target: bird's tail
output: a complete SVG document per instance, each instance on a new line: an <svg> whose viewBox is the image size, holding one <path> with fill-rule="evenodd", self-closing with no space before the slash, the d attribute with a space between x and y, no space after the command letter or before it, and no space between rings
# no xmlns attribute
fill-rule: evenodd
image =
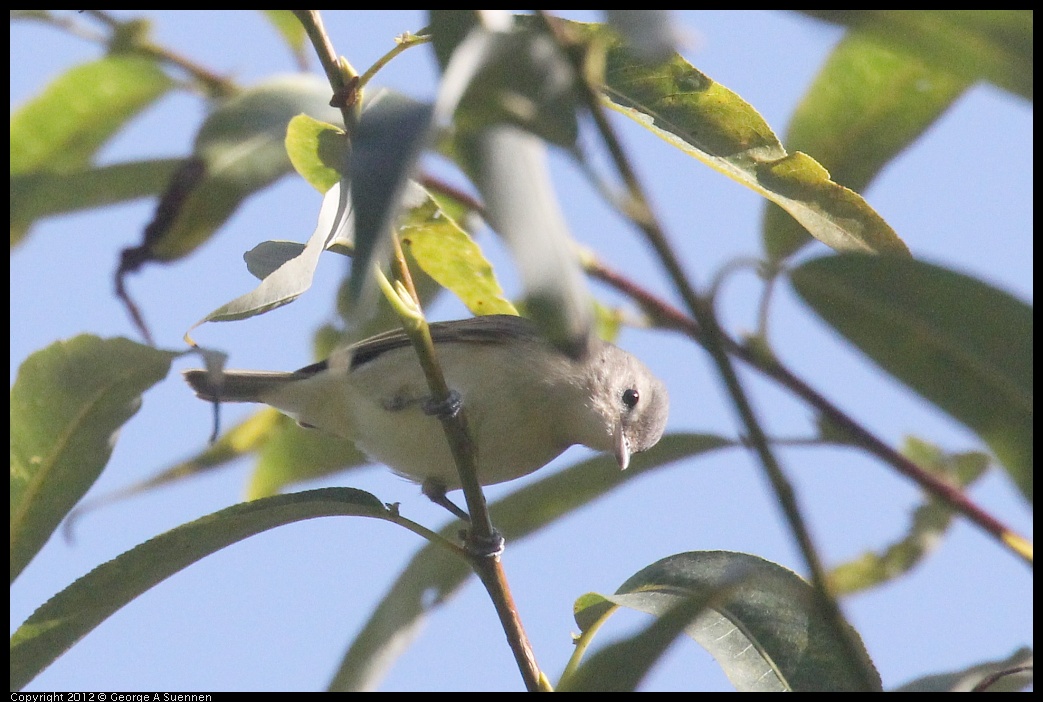
<svg viewBox="0 0 1043 702"><path fill-rule="evenodd" d="M263 371L229 371L218 373L200 369L191 369L183 372L184 378L200 399L215 402L265 402L264 397L285 384L303 379L300 373Z"/></svg>

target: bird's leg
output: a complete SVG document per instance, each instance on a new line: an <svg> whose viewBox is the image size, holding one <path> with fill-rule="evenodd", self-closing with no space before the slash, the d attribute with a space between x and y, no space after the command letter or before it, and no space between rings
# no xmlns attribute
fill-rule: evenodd
<svg viewBox="0 0 1043 702"><path fill-rule="evenodd" d="M494 528L488 538L480 539L475 537L472 531L468 530L464 537L464 542L465 548L469 556L473 558L488 558L499 557L503 552L505 548L505 541L501 533Z"/></svg>
<svg viewBox="0 0 1043 702"><path fill-rule="evenodd" d="M470 519L469 514L447 498L445 484L435 479L426 479L422 485L422 493L436 504L441 506L459 518L469 523ZM422 409L425 414L443 419L457 415L462 407L462 400L458 392L450 389L449 396L444 400L438 401L433 398L427 398L422 404Z"/></svg>
<svg viewBox="0 0 1043 702"><path fill-rule="evenodd" d="M470 556L480 558L496 557L503 553L505 542L500 532L494 529L489 538L481 540L475 539L470 529L461 530L460 535ZM422 484L422 493L434 503L441 506L464 521L470 523L470 515L447 498L445 485L440 481L433 479L427 479Z"/></svg>
<svg viewBox="0 0 1043 702"><path fill-rule="evenodd" d="M494 529L488 539L475 539L471 530L466 530L462 535L467 550L470 556L478 558L498 557L503 551L505 542L501 534ZM446 509L459 518L469 523L471 522L470 515L447 498L445 484L429 478L422 483L422 491L430 500ZM456 416L462 408L462 398L458 392L451 389L447 398L441 401L429 397L421 407L426 414L443 419Z"/></svg>
<svg viewBox="0 0 1043 702"><path fill-rule="evenodd" d="M470 522L470 515L446 497L446 487L442 482L435 479L428 479L422 482L422 493L430 500L434 503L444 508L450 512L455 516L466 522Z"/></svg>
<svg viewBox="0 0 1043 702"><path fill-rule="evenodd" d="M451 389L447 398L443 400L439 401L433 398L429 398L423 402L422 407L425 414L443 419L456 416L460 411L463 405L461 395L456 391Z"/></svg>

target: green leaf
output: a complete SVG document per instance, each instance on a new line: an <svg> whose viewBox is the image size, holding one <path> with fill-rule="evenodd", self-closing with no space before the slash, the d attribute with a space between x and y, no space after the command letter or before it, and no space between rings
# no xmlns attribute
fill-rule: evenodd
<svg viewBox="0 0 1043 702"><path fill-rule="evenodd" d="M78 507L73 513L77 518L87 511L176 482L197 477L228 465L245 456L256 454L257 462L246 489L246 499L254 500L278 494L289 486L371 463L370 459L357 449L353 443L324 433L305 429L291 419L271 408L264 408L223 433L217 440L190 458L162 470L150 477Z"/></svg>
<svg viewBox="0 0 1043 702"><path fill-rule="evenodd" d="M197 134L194 154L204 165L203 176L179 203L176 211L167 215L161 230L154 233L150 248L155 259L170 260L186 255L210 237L238 208L246 198L269 185L292 169L285 147L287 125L294 116L303 113L328 122L336 122L340 113L329 106L330 86L317 76L302 74L271 78L221 103L208 117Z"/></svg>
<svg viewBox="0 0 1043 702"><path fill-rule="evenodd" d="M197 477L228 465L245 456L256 454L257 461L246 490L246 499L253 500L278 494L286 487L372 462L349 441L320 432L304 429L291 419L271 408L264 408L223 433L217 440L190 458L175 464L146 479L79 506L73 513L77 518L85 512L116 501L129 498L172 483Z"/></svg>
<svg viewBox="0 0 1043 702"><path fill-rule="evenodd" d="M427 616L459 590L472 572L465 563L446 557L432 546L423 548L402 572L348 650L330 686L332 690L371 690L397 657L418 633ZM630 480L680 459L732 445L732 441L711 435L676 434L666 436L651 450L635 455L627 471L620 471L613 458L605 456L587 460L520 489L491 506L491 518L508 542L513 544ZM441 532L452 539L460 524L453 522Z"/></svg>
<svg viewBox="0 0 1043 702"><path fill-rule="evenodd" d="M811 154L829 173L833 181L856 191L863 192L878 172L927 128L962 94L968 83L946 71L928 65L914 55L893 51L860 34L848 34L833 50L795 112L785 140L788 150ZM764 227L765 247L770 257L777 260L786 257L811 240L807 230L778 206L768 202Z"/></svg>
<svg viewBox="0 0 1043 702"><path fill-rule="evenodd" d="M573 605L574 618L582 633L588 634L600 627L619 606L602 594L591 592L580 596Z"/></svg>
<svg viewBox="0 0 1043 702"><path fill-rule="evenodd" d="M841 255L812 260L795 269L791 275L796 291L821 317L887 371L977 433L992 450L1027 499L1032 500L1033 444L1033 308L1008 294L969 276L911 259Z"/></svg>
<svg viewBox="0 0 1043 702"><path fill-rule="evenodd" d="M93 484L108 461L117 431L140 407L142 393L167 375L174 353L157 350L122 338L108 339L82 335L67 341L57 342L31 355L22 365L10 393L11 473L11 578L12 582L42 547L68 512Z"/></svg>
<svg viewBox="0 0 1043 702"><path fill-rule="evenodd" d="M173 83L150 59L126 56L111 56L69 70L50 84L43 92L11 114L11 205L10 214L12 247L22 241L35 219L44 216L152 194L160 189L158 181L173 169L171 162L111 166L99 169L90 168L92 157L123 125L168 90Z"/></svg>
<svg viewBox="0 0 1043 702"><path fill-rule="evenodd" d="M408 250L423 270L437 282L454 293L474 315L495 314L518 314L517 310L504 296L492 267L475 241L427 194L423 203L408 210L401 219L398 230L402 245Z"/></svg>
<svg viewBox="0 0 1043 702"><path fill-rule="evenodd" d="M684 597L676 597L671 605L662 609L655 620L638 634L606 647L595 654L572 675L563 678L555 690L561 692L635 692L641 681L679 635L692 625L693 620L705 613L711 598L715 593L707 591Z"/></svg>
<svg viewBox="0 0 1043 702"><path fill-rule="evenodd" d="M347 156L350 146L345 130L328 123L317 120L307 115L301 114L293 118L289 123L286 136L286 149L295 170L310 184L321 193L325 193L342 178L347 166Z"/></svg>
<svg viewBox="0 0 1043 702"><path fill-rule="evenodd" d="M10 209L11 243L12 248L22 240L37 219L156 195L162 192L181 163L181 159L162 159L146 161L121 163L64 172L37 171L10 176Z"/></svg>
<svg viewBox="0 0 1043 702"><path fill-rule="evenodd" d="M866 10L862 11L804 10L800 12L865 33L884 45L898 51L913 53L940 69L959 76L968 81L985 80L1029 99L1033 97L1033 10L901 10Z"/></svg>
<svg viewBox="0 0 1043 702"><path fill-rule="evenodd" d="M802 152L787 153L763 118L742 98L702 73L677 54L664 63L652 66L644 63L601 25L567 24L582 36L606 46L603 92L609 106L634 120L678 148L782 207L817 239L837 250L906 254L908 250L892 229L858 194L831 180L827 169Z"/></svg>
<svg viewBox="0 0 1043 702"><path fill-rule="evenodd" d="M682 629L712 654L739 691L814 691L865 690L863 675L870 672L874 690L880 690L880 681L865 649L859 649L861 661L848 661L843 657L844 646L837 641L827 618L821 614L813 588L792 571L752 555L719 551L682 553L662 559L632 576L612 596L603 596L608 602L656 615L661 620L635 636L600 652L580 667L574 676L562 681L564 689L633 689ZM586 597L582 604L596 608L595 618L578 610L577 621L583 627L611 613L595 598Z"/></svg>
<svg viewBox="0 0 1043 702"><path fill-rule="evenodd" d="M363 491L349 488L330 488L273 497L232 506L159 535L98 567L63 590L34 612L14 634L11 641L11 690L20 689L64 652L108 617L138 596L177 572L211 554L251 536L284 524L325 516L358 516L388 519L392 516L376 497Z"/></svg>
<svg viewBox="0 0 1043 702"><path fill-rule="evenodd" d="M134 56L115 55L74 67L50 83L43 91L11 114L10 171L12 175L40 171L80 170L87 166L98 149L128 121L169 89L173 83L153 60Z"/></svg>
<svg viewBox="0 0 1043 702"><path fill-rule="evenodd" d="M953 510L944 502L928 495L926 501L915 509L908 533L879 552L868 551L855 559L837 566L827 575L831 591L838 595L847 595L880 585L906 574L939 545L954 516ZM961 488L968 486L984 473L990 463L987 454L975 452L956 454L946 454L936 447L913 438L908 438L903 453L923 468Z"/></svg>

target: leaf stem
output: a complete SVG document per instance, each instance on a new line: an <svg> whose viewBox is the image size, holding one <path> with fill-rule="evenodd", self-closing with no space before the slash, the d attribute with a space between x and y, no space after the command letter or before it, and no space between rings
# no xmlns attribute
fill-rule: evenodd
<svg viewBox="0 0 1043 702"><path fill-rule="evenodd" d="M84 10L84 13L101 23L112 32L107 39L110 51L114 52L136 53L168 63L182 70L203 86L207 94L212 97L230 96L238 90L233 81L212 71L208 68L166 47L161 46L148 39L148 22L142 19L120 20L101 10Z"/></svg>
<svg viewBox="0 0 1043 702"><path fill-rule="evenodd" d="M363 72L359 78L359 84L360 88L365 87L375 74L394 58L408 49L421 44L427 43L431 41L431 37L427 35L416 35L408 32L396 38L396 45L382 56L372 65L367 70Z"/></svg>

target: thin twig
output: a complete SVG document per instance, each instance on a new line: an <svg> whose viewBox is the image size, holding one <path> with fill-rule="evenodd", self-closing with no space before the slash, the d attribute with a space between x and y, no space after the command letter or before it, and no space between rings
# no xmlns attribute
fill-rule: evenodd
<svg viewBox="0 0 1043 702"><path fill-rule="evenodd" d="M531 645L519 616L498 554L481 554L478 546L492 543L500 538L492 524L485 496L477 475L475 450L467 427L466 404L456 415L441 417L445 433L458 468L470 520L467 540L474 548L466 549L472 567L485 587L493 603L528 691L539 690L541 674ZM428 326L423 324L415 330L406 329L413 341L436 402L449 401L450 390L440 369ZM400 243L394 236L393 268L397 278L407 289L419 307L419 302Z"/></svg>
<svg viewBox="0 0 1043 702"><path fill-rule="evenodd" d="M212 71L208 68L168 48L154 43L141 28L146 26L141 19L121 20L102 10L85 10L84 13L107 27L112 33L108 40L110 46L124 52L136 53L153 58L177 67L189 75L204 87L207 94L213 97L232 95L237 89L233 81Z"/></svg>
<svg viewBox="0 0 1043 702"><path fill-rule="evenodd" d="M725 335L722 340L728 352L785 387L804 400L832 424L847 434L853 442L916 483L929 494L941 500L1032 565L1031 547L1025 547L1029 542L971 500L963 491L921 467L868 430L783 365L777 359L761 354ZM703 344L703 333L696 321L669 303L628 278L598 262L588 261L586 267L587 273L624 293L639 304L658 325L678 330L699 343Z"/></svg>
<svg viewBox="0 0 1043 702"><path fill-rule="evenodd" d="M345 127L349 135L353 133L360 113L361 102L353 92L358 80L358 75L350 65L340 60L325 30L319 10L292 10L294 14L303 26L332 87L334 96L331 105L341 110Z"/></svg>
<svg viewBox="0 0 1043 702"><path fill-rule="evenodd" d="M972 688L971 692L988 692L989 688L1002 678L1027 672L1034 670L1032 665L1019 666L996 672L989 675L984 678ZM1027 685L1028 681L1024 683Z"/></svg>
<svg viewBox="0 0 1043 702"><path fill-rule="evenodd" d="M453 454L457 462L471 523L469 535L476 540L487 543L493 539L495 533L477 474L475 450L468 429L465 405L456 415L440 417ZM451 390L446 382L438 360L429 328L425 324L407 330L414 342L435 403L447 403L451 397ZM419 309L419 300L399 241L393 235L394 249L392 264L396 278L407 290Z"/></svg>

